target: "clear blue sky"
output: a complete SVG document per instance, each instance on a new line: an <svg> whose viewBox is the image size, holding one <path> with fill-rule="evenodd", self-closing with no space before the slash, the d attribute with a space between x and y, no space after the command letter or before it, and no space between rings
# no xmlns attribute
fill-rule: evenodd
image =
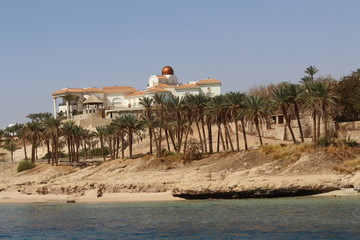
<svg viewBox="0 0 360 240"><path fill-rule="evenodd" d="M51 92L67 87L98 87L118 85L130 85L139 89L145 89L149 75L159 74L163 66L171 65L180 81L184 83L209 77L213 77L223 81L223 92L234 91L245 91L256 84L278 83L284 81L297 82L304 75L303 70L310 65L314 65L320 70L319 75L326 76L330 74L337 79L360 67L360 1L354 0L338 1L326 0L281 1L199 0L164 1L150 0L115 1L103 0L71 0L51 1L0 0L0 75L1 87L0 102L1 106L0 127L4 127L11 123L28 121L25 116L30 113L53 111Z"/></svg>

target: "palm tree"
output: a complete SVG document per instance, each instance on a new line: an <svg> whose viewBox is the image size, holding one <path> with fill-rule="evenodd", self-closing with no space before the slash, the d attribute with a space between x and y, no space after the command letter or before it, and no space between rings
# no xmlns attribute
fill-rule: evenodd
<svg viewBox="0 0 360 240"><path fill-rule="evenodd" d="M185 136L183 150L185 154L185 152L187 145L189 134L193 134L192 128L192 124L194 119L194 114L195 116L193 109L190 98L188 97L191 95L188 95L184 97L184 108L183 106L184 115L186 119L185 132ZM210 120L211 122L211 118L209 118Z"/></svg>
<svg viewBox="0 0 360 240"><path fill-rule="evenodd" d="M144 116L143 120L146 125L147 125L149 133L150 149L149 151L151 155L153 152L153 131L154 127L153 120L154 116L153 115L153 111L154 99L152 98L146 97L142 97L139 102L144 108Z"/></svg>
<svg viewBox="0 0 360 240"><path fill-rule="evenodd" d="M275 105L281 109L284 117L286 121L286 125L288 128L292 137L294 143L296 143L297 142L292 128L291 125L291 119L289 113L288 115L288 111L290 103L289 99L289 95L285 86L284 85L280 85L280 86L272 90L272 100Z"/></svg>
<svg viewBox="0 0 360 240"><path fill-rule="evenodd" d="M157 157L160 157L161 155L161 151L162 133L163 124L165 109L165 95L163 94L157 94L157 93L153 96L155 107L155 111L157 115L159 118L159 130L157 148Z"/></svg>
<svg viewBox="0 0 360 240"><path fill-rule="evenodd" d="M218 130L217 143L217 152L221 151L220 150L220 141L221 141L223 149L224 150L226 150L224 137L222 131L221 124L223 123L225 111L226 111L224 107L224 98L221 96L216 96L212 98L211 98L209 102L207 104L206 110L208 115L212 116L212 120L216 125Z"/></svg>
<svg viewBox="0 0 360 240"><path fill-rule="evenodd" d="M316 67L311 65L312 66L310 66L307 68L306 69L304 72L309 75L311 81L314 81L314 75L319 71Z"/></svg>
<svg viewBox="0 0 360 240"><path fill-rule="evenodd" d="M141 123L136 117L134 114L123 114L125 115L121 115L120 118L119 118L127 132L128 141L129 149L129 157L132 158L133 156L132 152L133 140L133 135L143 128L142 127Z"/></svg>
<svg viewBox="0 0 360 240"><path fill-rule="evenodd" d="M71 101L75 100L75 99L74 95L67 93L63 96L61 97L66 101L67 111L67 119L70 119L70 105Z"/></svg>
<svg viewBox="0 0 360 240"><path fill-rule="evenodd" d="M245 106L244 112L247 119L255 124L256 130L257 130L261 146L263 145L263 143L260 131L260 126L261 122L267 118L268 116L269 105L267 104L266 99L258 96L254 96L250 95L252 96L247 96L244 101L244 108Z"/></svg>
<svg viewBox="0 0 360 240"><path fill-rule="evenodd" d="M72 162L75 160L75 156L73 154L73 142L74 136L73 138L73 133L75 125L76 125L74 121L68 121L64 123L62 127L62 132L66 140L66 144L68 149L68 157L70 162Z"/></svg>
<svg viewBox="0 0 360 240"><path fill-rule="evenodd" d="M46 126L45 135L48 135L51 140L52 146L52 165L54 165L54 160L57 167L58 166L58 162L59 154L58 155L59 149L59 140L61 133L61 127L62 121L60 118L56 118L52 117L46 121L45 126Z"/></svg>
<svg viewBox="0 0 360 240"><path fill-rule="evenodd" d="M188 100L192 106L195 114L195 122L198 130L202 151L203 153L207 152L206 136L205 129L205 113L206 105L209 100L209 98L203 95L188 95ZM198 123L200 120L202 132L200 130L199 123Z"/></svg>
<svg viewBox="0 0 360 240"><path fill-rule="evenodd" d="M324 127L324 131L325 137L328 132L328 123L329 109L336 107L336 101L338 98L332 88L330 83L317 81L310 84L307 84L308 95L306 100L307 106L311 106L313 112L318 114L318 125L317 134L314 130L315 138L316 139L320 138L319 120L321 112ZM313 120L314 124L314 128L315 130L316 121L315 116Z"/></svg>
<svg viewBox="0 0 360 240"><path fill-rule="evenodd" d="M26 126L25 131L25 135L30 141L32 146L31 147L31 162L34 163L35 163L36 151L36 149L40 141L41 134L42 128L43 130L42 125L39 121L33 120L32 121L27 123Z"/></svg>
<svg viewBox="0 0 360 240"><path fill-rule="evenodd" d="M100 141L100 145L102 153L103 159L105 162L106 160L104 152L105 144L104 146L105 141L106 133L107 135L107 130L106 126L102 125L98 126L96 126L96 134L98 137Z"/></svg>
<svg viewBox="0 0 360 240"><path fill-rule="evenodd" d="M238 112L241 107L244 100L245 95L244 93L236 92L230 92L225 95L226 103L228 107L228 110L232 120L235 124L236 140L237 151L240 151L239 139L238 126Z"/></svg>
<svg viewBox="0 0 360 240"><path fill-rule="evenodd" d="M175 128L177 140L177 142L174 147L176 152L180 152L182 145L182 139L184 131L184 127L183 129L185 119L183 118L185 117L184 110L185 101L181 98L172 96L169 101L169 106L170 110L167 112L170 112L173 117L174 115L175 124Z"/></svg>
<svg viewBox="0 0 360 240"><path fill-rule="evenodd" d="M301 138L301 141L304 142L304 136L300 119L299 106L299 104L303 103L304 89L304 88L297 84L290 84L288 83L284 86L286 86L286 90L288 95L288 99L290 103L294 106L294 110L297 120L300 134Z"/></svg>
<svg viewBox="0 0 360 240"><path fill-rule="evenodd" d="M14 161L13 157L13 153L18 149L20 149L17 145L12 138L7 138L5 141L3 148L8 151L9 151L11 155L11 159L12 163Z"/></svg>

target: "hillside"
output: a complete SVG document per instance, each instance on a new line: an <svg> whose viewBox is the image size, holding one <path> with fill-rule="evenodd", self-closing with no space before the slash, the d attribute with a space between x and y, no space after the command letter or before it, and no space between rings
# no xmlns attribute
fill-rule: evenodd
<svg viewBox="0 0 360 240"><path fill-rule="evenodd" d="M341 173L346 170L346 161L357 157L360 149L343 147L314 148L308 145L278 146L267 146L262 149L236 153L219 153L197 161L187 162L174 157L156 158L149 156L135 159L115 160L103 163L95 162L78 165L63 162L57 167L42 163L33 169L17 173L15 163L8 163L0 165L0 192L19 192L29 195L41 195L52 194L79 197L92 193L94 197L109 193L148 193L170 192L174 195L186 198L231 198L293 196L315 194L345 188L360 190L360 172L354 167L345 174Z"/></svg>

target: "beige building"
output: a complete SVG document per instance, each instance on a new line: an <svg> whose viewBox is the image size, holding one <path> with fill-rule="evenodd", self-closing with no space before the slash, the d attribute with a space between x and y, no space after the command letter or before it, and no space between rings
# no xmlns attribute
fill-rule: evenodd
<svg viewBox="0 0 360 240"><path fill-rule="evenodd" d="M162 74L150 76L146 90L141 91L130 86L120 86L97 88L65 88L52 93L54 108L54 117L59 113L69 116L69 118L86 118L92 116L100 116L104 118L112 118L118 114L143 110L139 103L139 100L144 97L153 97L156 93L181 97L188 95L204 95L212 97L221 94L221 86L222 82L216 79L207 79L190 82L186 84L182 84L178 82L178 78L174 74L174 70L169 66L165 66L162 70ZM67 98L71 96L71 101ZM59 104L58 99L61 101Z"/></svg>

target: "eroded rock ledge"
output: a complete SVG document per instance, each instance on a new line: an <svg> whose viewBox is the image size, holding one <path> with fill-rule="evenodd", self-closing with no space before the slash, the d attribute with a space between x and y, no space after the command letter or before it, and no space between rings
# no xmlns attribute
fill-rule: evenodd
<svg viewBox="0 0 360 240"><path fill-rule="evenodd" d="M295 189L284 189L262 190L245 191L235 192L234 191L228 192L205 192L200 193L192 192L177 193L173 193L173 196L183 198L188 200L218 199L235 199L258 198L265 198L288 197L293 197L306 196L324 193L336 190L340 188L330 187L329 188L319 189L307 189L303 188Z"/></svg>

